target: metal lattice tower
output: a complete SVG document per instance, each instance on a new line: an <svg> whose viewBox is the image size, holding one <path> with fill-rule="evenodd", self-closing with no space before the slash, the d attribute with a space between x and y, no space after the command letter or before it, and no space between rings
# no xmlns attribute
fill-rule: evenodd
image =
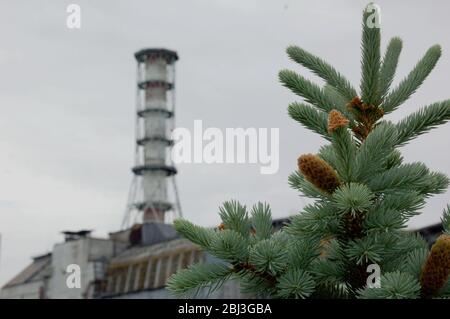
<svg viewBox="0 0 450 319"><path fill-rule="evenodd" d="M173 142L170 138L170 134L174 127L175 103L175 63L178 59L177 53L166 49L143 49L134 54L137 61L136 120L136 139L135 164L132 169L134 176L131 184L125 216L122 224L122 228L128 227L142 217L142 222L168 222L175 217L181 217L181 209L175 179L177 171L172 162L169 152ZM172 194L169 194L168 183L172 183Z"/></svg>

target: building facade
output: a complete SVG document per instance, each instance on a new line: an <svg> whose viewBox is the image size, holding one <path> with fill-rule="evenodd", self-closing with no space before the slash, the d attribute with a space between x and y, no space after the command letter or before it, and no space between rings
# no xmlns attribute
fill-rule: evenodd
<svg viewBox="0 0 450 319"><path fill-rule="evenodd" d="M64 232L65 238L64 242L55 244L51 253L33 258L32 263L5 285L0 292L0 299L56 299L131 298L141 299L146 298L173 298L165 288L168 278L177 271L194 263L214 261L212 257L203 253L197 246L186 240L179 237L170 225L154 222L140 223L127 230L111 233L108 239L92 238L89 231L69 232ZM235 282L229 282L209 297L216 298L236 298L240 296L239 287ZM70 270L73 265L79 268L79 287L75 287L68 282L76 274ZM201 294L197 297L206 297Z"/></svg>

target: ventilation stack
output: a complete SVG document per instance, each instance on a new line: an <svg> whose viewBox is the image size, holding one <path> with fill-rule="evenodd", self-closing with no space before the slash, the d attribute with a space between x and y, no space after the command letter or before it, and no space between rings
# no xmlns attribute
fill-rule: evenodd
<svg viewBox="0 0 450 319"><path fill-rule="evenodd" d="M181 215L179 202L175 179L176 169L170 160L170 152L173 142L169 137L174 127L175 95L175 63L178 59L177 53L166 49L143 49L134 54L137 61L136 125L136 141L135 164L132 169L134 177L130 192L126 215L123 223L130 225L132 216L131 210L136 210L142 214L142 222L158 222L163 223L167 221L167 211L175 212L175 217ZM173 184L173 200L169 200L168 188L170 180Z"/></svg>

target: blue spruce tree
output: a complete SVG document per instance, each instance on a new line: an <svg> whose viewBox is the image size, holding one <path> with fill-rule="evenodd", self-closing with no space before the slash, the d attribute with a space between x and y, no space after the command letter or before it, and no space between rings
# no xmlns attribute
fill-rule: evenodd
<svg viewBox="0 0 450 319"><path fill-rule="evenodd" d="M245 206L233 201L224 203L219 212L223 223L216 229L199 227L186 220L177 220L174 224L178 232L221 261L213 264L197 264L180 271L169 279L168 288L173 294L179 295L197 291L206 287L214 289L230 278L239 279L242 291L259 297L282 298L415 298L450 297L450 207L445 208L442 220L444 232L430 250L421 237L404 229L408 220L419 213L430 196L445 192L450 181L446 174L430 171L422 162L405 163L398 148L450 119L450 100L436 102L424 107L395 124L385 118L394 111L416 91L433 69L441 55L440 45L432 46L403 80L396 87L391 88L403 42L398 37L391 39L383 56L380 52L380 29L372 19L377 17L372 3L363 12L361 79L359 94L346 78L325 61L297 46L289 46L286 53L293 60L322 78L327 83L323 88L291 70L282 70L279 74L281 83L304 100L288 106L288 112L291 118L330 142L319 149L317 154L305 154L298 157L298 170L289 177L289 185L306 196L315 199L315 203L307 206L285 226L276 232L272 230L271 210L267 204L258 203L248 212ZM368 285L368 267L375 264L381 268L380 287Z"/></svg>

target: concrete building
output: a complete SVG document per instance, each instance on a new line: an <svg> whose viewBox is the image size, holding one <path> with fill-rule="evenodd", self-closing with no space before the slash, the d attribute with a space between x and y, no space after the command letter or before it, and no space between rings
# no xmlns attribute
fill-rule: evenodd
<svg viewBox="0 0 450 319"><path fill-rule="evenodd" d="M169 225L156 222L150 222L136 225L129 229L113 233L106 239L92 238L89 231L69 232L64 232L65 238L64 242L55 244L51 253L33 258L32 263L4 286L0 292L0 298L9 299L36 299L53 298L60 299L103 298L172 298L165 289L166 281L173 273L194 263L201 262L210 262L213 258L201 252L197 246L186 240L179 238L174 229ZM212 296L216 298L235 298L240 296L238 284L230 282ZM71 287L67 282L73 274L70 270L71 265L79 265L79 287Z"/></svg>
<svg viewBox="0 0 450 319"><path fill-rule="evenodd" d="M102 285L105 279L107 263L113 256L118 254L121 250L126 249L125 245L106 239L92 238L89 231L81 231L77 232L63 232L65 238L64 242L55 244L51 253L33 258L32 263L4 286L0 293L0 298L62 298L66 299L87 298L92 298L98 295L103 288ZM81 289L70 289L66 283L71 273L71 265L76 265L80 270L81 275L80 280Z"/></svg>
<svg viewBox="0 0 450 319"><path fill-rule="evenodd" d="M50 253L35 257L34 257L31 264L24 269L4 286L0 291L0 299L41 299L46 297L46 292L48 288L48 282L52 272L51 267L52 257Z"/></svg>

